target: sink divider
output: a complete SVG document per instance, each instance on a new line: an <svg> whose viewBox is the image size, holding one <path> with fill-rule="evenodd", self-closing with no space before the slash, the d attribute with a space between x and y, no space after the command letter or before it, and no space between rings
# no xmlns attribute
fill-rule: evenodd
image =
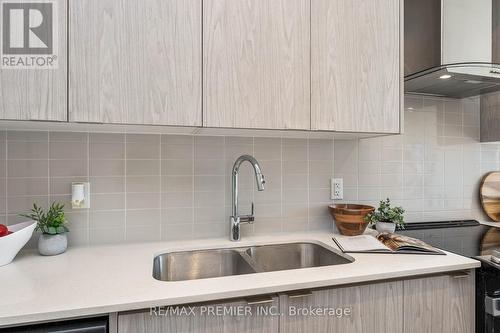
<svg viewBox="0 0 500 333"><path fill-rule="evenodd" d="M259 273L266 272L261 266L257 264L257 262L246 252L251 248L247 247L249 248L241 248L235 249L242 258L254 269L256 273Z"/></svg>

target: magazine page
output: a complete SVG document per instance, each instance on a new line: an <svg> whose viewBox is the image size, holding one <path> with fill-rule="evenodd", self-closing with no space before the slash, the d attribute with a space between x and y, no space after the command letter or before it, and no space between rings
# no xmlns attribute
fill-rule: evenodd
<svg viewBox="0 0 500 333"><path fill-rule="evenodd" d="M333 239L335 242L343 252L372 252L370 251L379 252L381 251L388 252L392 251L386 246L371 235L347 236L342 236L336 235Z"/></svg>
<svg viewBox="0 0 500 333"><path fill-rule="evenodd" d="M394 251L400 252L407 251L418 251L425 252L442 253L439 250L420 240L406 236L396 234L382 233L377 236L377 239L389 248Z"/></svg>

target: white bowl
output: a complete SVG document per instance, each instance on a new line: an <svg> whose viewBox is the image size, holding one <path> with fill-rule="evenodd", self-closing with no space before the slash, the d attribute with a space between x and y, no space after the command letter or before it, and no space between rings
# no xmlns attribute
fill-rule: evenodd
<svg viewBox="0 0 500 333"><path fill-rule="evenodd" d="M21 249L30 239L34 231L36 226L36 222L30 221L16 224L8 227L9 230L14 232L6 236L0 237L0 267L11 263L14 258Z"/></svg>

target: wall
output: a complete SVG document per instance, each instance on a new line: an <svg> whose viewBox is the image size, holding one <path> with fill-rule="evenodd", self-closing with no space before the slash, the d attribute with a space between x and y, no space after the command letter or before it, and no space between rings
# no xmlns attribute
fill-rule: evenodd
<svg viewBox="0 0 500 333"><path fill-rule="evenodd" d="M344 201L377 204L378 200L388 197L407 209L407 221L424 221L460 218L482 217L477 198L479 180L485 172L500 169L500 144L479 144L479 108L477 99L453 100L407 96L405 106L405 135L356 140L333 140L274 138L184 136L177 135L26 131L0 131L0 176L0 219L0 223L12 224L23 220L16 215L30 208L34 201L46 207L52 200L66 203L71 230L70 241L72 245L84 245L177 239L188 239L227 236L231 197L230 176L233 162L239 155L247 153L255 156L261 164L268 183L265 192L256 192L250 165L243 164L241 179L241 212L249 214L251 201L255 202L256 223L243 226L243 235L314 230L332 230L332 223L327 210L330 200L329 179L334 175L344 179ZM71 181L91 181L91 210L71 210L69 206Z"/></svg>
<svg viewBox="0 0 500 333"><path fill-rule="evenodd" d="M62 132L6 131L0 133L0 176L0 223L12 224L21 221L17 214L28 210L34 202L46 207L52 200L65 202L71 230L69 234L71 245L91 245L96 244L228 236L231 195L230 188L230 173L235 159L244 152L254 155L260 162L267 181L265 192L255 192L255 182L249 164L242 165L241 186L241 213L249 213L251 200L255 201L256 224L243 227L243 235L304 230L331 229L331 221L326 208L330 198L329 181L333 173L333 140L317 140L274 138L224 137ZM71 181L91 181L91 210L70 210Z"/></svg>
<svg viewBox="0 0 500 333"><path fill-rule="evenodd" d="M353 141L335 141L335 176L344 178L345 194L345 201L366 203L376 205L379 200L390 197L396 204L400 204L407 210L407 221L426 221L482 217L478 200L478 188L481 176L487 172L500 169L499 156L500 144L479 144L479 99L452 100L406 96L405 105L405 135L375 138Z"/></svg>

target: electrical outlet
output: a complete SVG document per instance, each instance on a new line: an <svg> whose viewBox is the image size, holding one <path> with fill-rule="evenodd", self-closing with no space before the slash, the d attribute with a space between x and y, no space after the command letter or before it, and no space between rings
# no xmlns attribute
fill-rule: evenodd
<svg viewBox="0 0 500 333"><path fill-rule="evenodd" d="M342 200L343 198L343 179L341 178L332 178L331 181L331 199L334 200Z"/></svg>

